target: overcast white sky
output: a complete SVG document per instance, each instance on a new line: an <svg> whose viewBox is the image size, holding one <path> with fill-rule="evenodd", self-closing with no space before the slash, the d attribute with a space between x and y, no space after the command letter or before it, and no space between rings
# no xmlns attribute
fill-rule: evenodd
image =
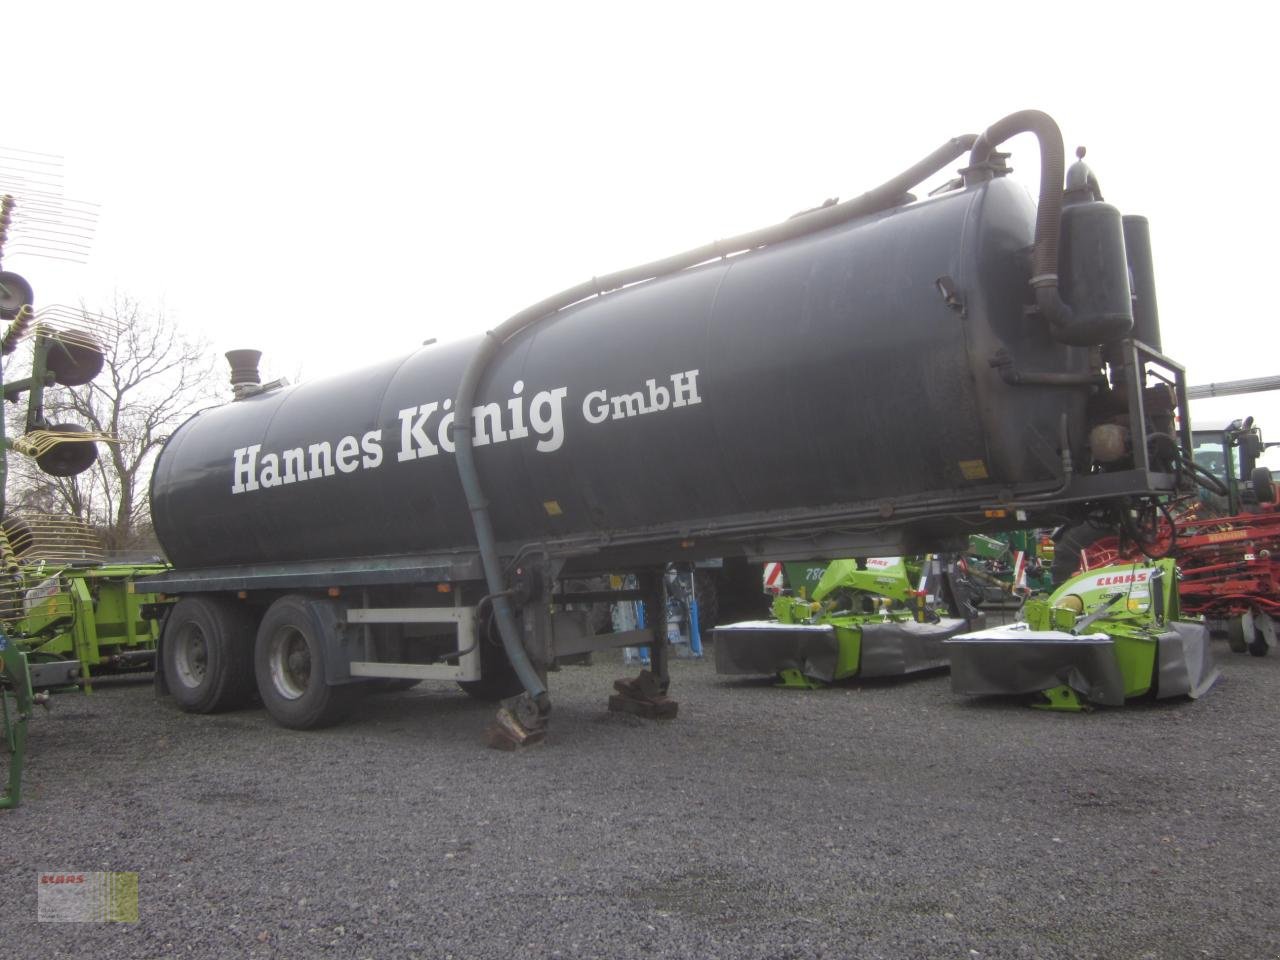
<svg viewBox="0 0 1280 960"><path fill-rule="evenodd" d="M450 338L491 327L513 312L575 282L778 220L831 196L855 196L905 167L954 134L978 131L1016 108L1037 107L1057 117L1069 149L1083 142L1108 200L1151 219L1166 353L1186 363L1192 383L1279 374L1271 284L1277 253L1276 12L1266 4L1169 5L1076 2L1033 5L638 3L428 5L380 2L63 3L43 0L6 8L4 146L62 155L66 195L102 204L91 260L75 266L13 254L4 263L33 281L39 302L108 304L116 290L166 312L218 350L252 345L265 351L264 373L311 378L407 351L427 337ZM1254 413L1280 441L1280 394L1219 401L1196 414L1206 420ZM1033 140L1018 138L1012 163L1033 186L1038 160Z"/></svg>

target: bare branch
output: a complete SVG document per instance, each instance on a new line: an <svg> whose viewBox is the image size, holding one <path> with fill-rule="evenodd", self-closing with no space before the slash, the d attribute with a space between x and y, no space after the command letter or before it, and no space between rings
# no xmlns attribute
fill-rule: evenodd
<svg viewBox="0 0 1280 960"><path fill-rule="evenodd" d="M92 383L73 389L54 387L45 392L45 416L52 423L74 423L116 439L115 443L99 445L99 460L93 469L75 478L46 477L28 458L10 457L14 505L51 512L67 511L102 528L109 546L132 542L133 530L141 524L149 527L148 507L149 477L155 455L168 435L195 410L210 403L216 395L216 378L207 342L188 337L160 312L146 310L128 296L118 296L109 314L118 333L103 342L104 370ZM17 404L11 406L8 417L15 433L22 433L24 418Z"/></svg>

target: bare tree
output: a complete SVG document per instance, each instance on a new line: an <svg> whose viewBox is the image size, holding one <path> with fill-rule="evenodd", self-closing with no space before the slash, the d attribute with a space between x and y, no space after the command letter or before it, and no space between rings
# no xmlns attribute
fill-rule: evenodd
<svg viewBox="0 0 1280 960"><path fill-rule="evenodd" d="M149 531L149 476L154 457L171 431L196 410L216 398L214 361L206 341L189 337L159 311L148 311L132 299L119 296L106 316L111 322L104 326L113 332L103 338L104 368L92 382L76 388L51 387L45 394L45 415L50 422L73 422L114 440L98 444L99 456L93 468L76 476L63 478L44 475L33 462L15 464L16 488L9 499L16 505L46 512L68 512L100 529L108 552L132 547L138 531Z"/></svg>

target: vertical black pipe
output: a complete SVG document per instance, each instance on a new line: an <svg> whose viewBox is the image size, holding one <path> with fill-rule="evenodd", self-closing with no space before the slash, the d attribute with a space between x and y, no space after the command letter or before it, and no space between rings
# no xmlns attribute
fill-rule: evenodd
<svg viewBox="0 0 1280 960"><path fill-rule="evenodd" d="M665 693L669 685L669 645L667 641L667 619L664 592L664 570L659 569L640 572L637 577L639 588L642 592L646 627L650 630L654 638L650 648L650 670L658 682L660 690Z"/></svg>
<svg viewBox="0 0 1280 960"><path fill-rule="evenodd" d="M1133 296L1133 338L1162 353L1162 349L1149 223L1146 217L1137 215L1125 215L1122 220L1125 249L1131 276L1131 285Z"/></svg>

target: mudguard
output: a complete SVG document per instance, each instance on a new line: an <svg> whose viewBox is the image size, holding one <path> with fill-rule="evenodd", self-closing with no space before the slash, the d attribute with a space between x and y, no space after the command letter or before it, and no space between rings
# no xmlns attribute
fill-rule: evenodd
<svg viewBox="0 0 1280 960"><path fill-rule="evenodd" d="M789 669L797 670L805 676L829 683L835 678L839 641L832 625L783 624L776 621L747 621L715 627L715 667L717 674L767 676Z"/></svg>
<svg viewBox="0 0 1280 960"><path fill-rule="evenodd" d="M963 619L945 618L936 623L920 623L912 621L868 624L862 627L861 677L895 676L948 666L949 656L944 641L968 629L969 623Z"/></svg>
<svg viewBox="0 0 1280 960"><path fill-rule="evenodd" d="M1208 627L1202 623L1176 621L1169 624L1170 629L1158 637L1159 651L1158 662L1157 697L1162 699L1179 696L1198 698L1211 687L1221 673L1214 662Z"/></svg>
<svg viewBox="0 0 1280 960"><path fill-rule="evenodd" d="M1112 639L1105 634L1074 635L1061 631L1032 631L1024 624L1013 624L957 637L949 641L952 688L955 693L974 696L1032 694L1061 685L1067 686L1092 702L1114 706L1124 705L1125 683L1114 653Z"/></svg>

